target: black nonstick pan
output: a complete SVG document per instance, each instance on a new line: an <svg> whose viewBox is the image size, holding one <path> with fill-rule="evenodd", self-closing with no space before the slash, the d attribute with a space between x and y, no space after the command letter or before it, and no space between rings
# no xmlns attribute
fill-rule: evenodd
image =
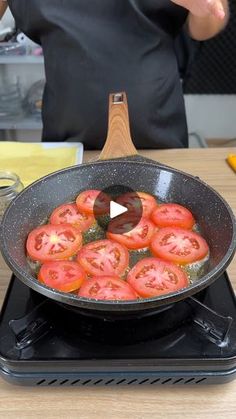
<svg viewBox="0 0 236 419"><path fill-rule="evenodd" d="M6 262L18 278L26 285L40 293L67 306L73 306L87 313L91 313L119 315L143 313L158 309L158 307L182 300L195 294L215 281L226 269L233 257L236 245L236 235L235 218L229 206L219 194L198 178L139 156L132 142L130 134L127 101L124 93L110 95L109 114L109 125L107 141L98 161L68 168L49 175L35 182L20 193L7 209L3 218L1 228L1 251ZM25 248L26 239L30 231L45 221L54 208L65 202L73 201L80 191L88 189L103 189L117 184L126 186L134 190L148 192L158 197L161 201L180 203L191 210L200 226L202 234L206 239L210 247L210 258L208 266L204 274L185 289L169 294L153 298L127 302L101 301L79 298L75 295L59 292L43 285L33 276L26 257Z"/></svg>

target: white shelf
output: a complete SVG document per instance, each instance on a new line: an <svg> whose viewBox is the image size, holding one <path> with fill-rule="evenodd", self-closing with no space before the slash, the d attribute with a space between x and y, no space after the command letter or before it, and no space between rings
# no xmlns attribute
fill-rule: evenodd
<svg viewBox="0 0 236 419"><path fill-rule="evenodd" d="M17 119L17 117L13 119L7 118L0 118L0 130L41 130L42 128L42 123L40 119L37 119L31 116L25 116L22 118Z"/></svg>
<svg viewBox="0 0 236 419"><path fill-rule="evenodd" d="M6 56L0 55L0 64L42 64L44 63L44 59L43 56L24 55L14 56Z"/></svg>

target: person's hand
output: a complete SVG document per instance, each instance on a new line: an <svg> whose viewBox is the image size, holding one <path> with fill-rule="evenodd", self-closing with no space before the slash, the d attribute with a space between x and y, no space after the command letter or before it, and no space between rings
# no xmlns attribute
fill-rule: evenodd
<svg viewBox="0 0 236 419"><path fill-rule="evenodd" d="M210 15L214 16L219 19L223 20L224 19L226 14L224 9L223 2L220 0L171 0L172 2L185 8L191 12L191 14L197 17L204 18Z"/></svg>

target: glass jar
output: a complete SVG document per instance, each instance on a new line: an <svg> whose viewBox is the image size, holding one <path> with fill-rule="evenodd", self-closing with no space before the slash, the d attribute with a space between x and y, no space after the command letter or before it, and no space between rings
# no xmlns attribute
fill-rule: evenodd
<svg viewBox="0 0 236 419"><path fill-rule="evenodd" d="M15 173L8 171L0 171L0 222L2 218L5 211L7 207L10 203L17 195L19 193L23 190L24 187L20 179Z"/></svg>

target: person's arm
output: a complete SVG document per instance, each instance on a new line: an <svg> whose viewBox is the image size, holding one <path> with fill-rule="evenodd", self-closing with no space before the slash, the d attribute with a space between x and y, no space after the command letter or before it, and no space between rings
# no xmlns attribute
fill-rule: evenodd
<svg viewBox="0 0 236 419"><path fill-rule="evenodd" d="M171 0L172 2L181 6L189 10L189 15L187 21L187 26L189 34L192 38L196 40L201 41L211 38L221 31L226 25L228 21L229 15L228 0Z"/></svg>
<svg viewBox="0 0 236 419"><path fill-rule="evenodd" d="M7 1L3 0L0 0L0 19L2 18L8 6Z"/></svg>

